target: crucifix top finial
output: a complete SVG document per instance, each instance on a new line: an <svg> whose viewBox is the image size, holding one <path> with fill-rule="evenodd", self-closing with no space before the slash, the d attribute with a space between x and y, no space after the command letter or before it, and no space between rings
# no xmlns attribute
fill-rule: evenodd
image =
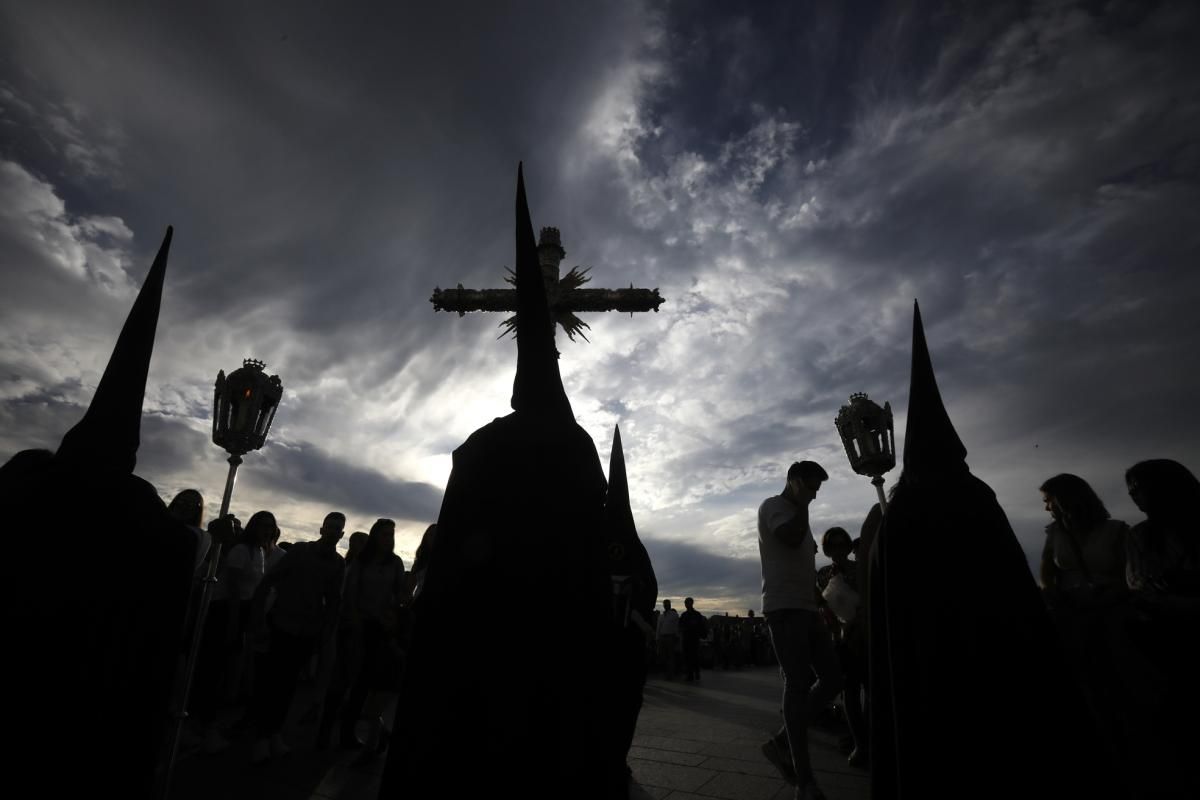
<svg viewBox="0 0 1200 800"><path fill-rule="evenodd" d="M543 227L540 232L537 249L539 264L548 293L552 291L557 285L560 279L560 264L565 255L565 251L561 245L561 239L559 229L552 227Z"/></svg>

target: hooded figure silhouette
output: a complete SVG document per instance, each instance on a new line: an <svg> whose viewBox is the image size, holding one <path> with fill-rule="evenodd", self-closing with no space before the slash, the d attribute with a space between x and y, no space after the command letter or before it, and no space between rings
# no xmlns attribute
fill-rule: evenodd
<svg viewBox="0 0 1200 800"><path fill-rule="evenodd" d="M611 693L611 656L607 648L610 587L603 542L604 477L593 441L575 422L561 380L522 176L519 168L516 203L517 365L511 413L480 428L456 449L422 589L414 605L413 637L399 702L409 720L394 733L381 796L427 797L492 795L515 791L522 796L558 797L565 789L574 796L604 796L610 778L611 738L604 710Z"/></svg>
<svg viewBox="0 0 1200 800"><path fill-rule="evenodd" d="M33 775L54 796L83 796L99 790L144 797L152 792L155 762L166 731L168 697L177 663L193 565L195 540L188 528L170 515L154 487L131 473L136 463L144 389L153 346L172 231L170 227L126 321L86 414L65 436L57 452L29 451L15 455L0 472L0 496L11 531L37 538L45 570L26 555L23 567L10 570L3 584L3 625L10 644L3 660L4 722L8 730L2 761L7 773Z"/></svg>
<svg viewBox="0 0 1200 800"><path fill-rule="evenodd" d="M1044 798L1124 796L1079 690L1062 660L1055 633L1023 552L992 490L969 471L964 447L944 407L933 372L919 312L915 306L910 397L902 473L872 550L870 572L870 646L872 795L875 800L923 797Z"/></svg>
<svg viewBox="0 0 1200 800"><path fill-rule="evenodd" d="M638 535L632 514L620 430L616 427L610 456L609 483L604 513L604 525L609 572L613 583L613 613L614 635L612 650L617 660L614 672L616 697L612 707L615 718L614 750L615 768L629 775L626 760L635 733L637 720L643 701L643 691L646 678L646 635L640 625L649 625L657 602L657 581L649 556Z"/></svg>

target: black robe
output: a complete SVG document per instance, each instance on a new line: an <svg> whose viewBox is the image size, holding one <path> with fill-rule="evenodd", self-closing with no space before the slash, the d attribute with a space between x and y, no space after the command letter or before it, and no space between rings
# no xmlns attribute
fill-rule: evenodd
<svg viewBox="0 0 1200 800"><path fill-rule="evenodd" d="M1078 688L1067 671L1054 630L1022 550L989 486L965 471L957 476L913 487L902 478L872 550L870 571L871 725L872 795L874 799L943 797L1098 798L1125 797Z"/></svg>
<svg viewBox="0 0 1200 800"><path fill-rule="evenodd" d="M481 428L456 450L422 591L415 604L412 647L400 697L405 721L394 736L380 797L485 796L517 791L523 796L557 797L566 788L575 796L603 796L607 776L604 743L612 737L602 712L610 696L611 653L606 649L610 588L603 548L602 523L605 481L592 439L573 421L548 422L534 414L516 411Z"/></svg>
<svg viewBox="0 0 1200 800"><path fill-rule="evenodd" d="M6 733L1 761L8 775L25 775L52 796L88 796L111 793L123 797L150 797L168 723L168 702L183 643L183 631L195 551L195 534L172 517L152 486L136 476L86 471L52 462L40 468L7 477L0 492L11 535L28 543L19 549L14 541L9 571L3 583L3 627L9 642L0 669Z"/></svg>

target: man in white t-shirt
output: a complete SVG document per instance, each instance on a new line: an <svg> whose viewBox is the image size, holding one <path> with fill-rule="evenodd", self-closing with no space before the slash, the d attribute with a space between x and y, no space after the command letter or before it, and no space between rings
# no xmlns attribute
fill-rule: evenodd
<svg viewBox="0 0 1200 800"><path fill-rule="evenodd" d="M671 606L670 600L663 599L662 604L664 609L657 622L656 636L659 654L663 664L665 678L669 680L674 678L676 669L676 651L678 642L679 626L679 615Z"/></svg>
<svg viewBox="0 0 1200 800"><path fill-rule="evenodd" d="M763 612L784 679L783 712L784 726L774 738L763 745L763 752L788 782L797 785L795 798L807 800L823 796L815 783L808 752L807 729L809 718L842 689L842 679L829 633L817 610L815 595L815 543L809 526L808 507L828 475L815 461L801 461L790 466L784 491L763 501L758 512L758 539L763 581ZM812 670L818 675L818 682L809 687Z"/></svg>

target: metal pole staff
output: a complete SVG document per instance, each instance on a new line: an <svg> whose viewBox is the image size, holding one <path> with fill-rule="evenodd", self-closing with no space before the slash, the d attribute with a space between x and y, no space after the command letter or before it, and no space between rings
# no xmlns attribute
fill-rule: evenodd
<svg viewBox="0 0 1200 800"><path fill-rule="evenodd" d="M878 495L880 508L882 514L886 515L887 511L887 501L883 490L884 480L882 475L877 475L872 478L871 483L876 489Z"/></svg>
<svg viewBox="0 0 1200 800"><path fill-rule="evenodd" d="M211 600L213 587L217 582L216 574L222 550L222 542L214 541L210 546L208 567L206 575L202 582L199 606L195 620L190 647L185 665L184 679L178 703L174 713L174 723L170 732L168 760L159 795L164 800L168 797L184 724L188 718L187 707L196 664L203 637L207 614ZM242 462L240 454L231 454L228 460L229 467L218 519L224 519L228 514L237 471Z"/></svg>

